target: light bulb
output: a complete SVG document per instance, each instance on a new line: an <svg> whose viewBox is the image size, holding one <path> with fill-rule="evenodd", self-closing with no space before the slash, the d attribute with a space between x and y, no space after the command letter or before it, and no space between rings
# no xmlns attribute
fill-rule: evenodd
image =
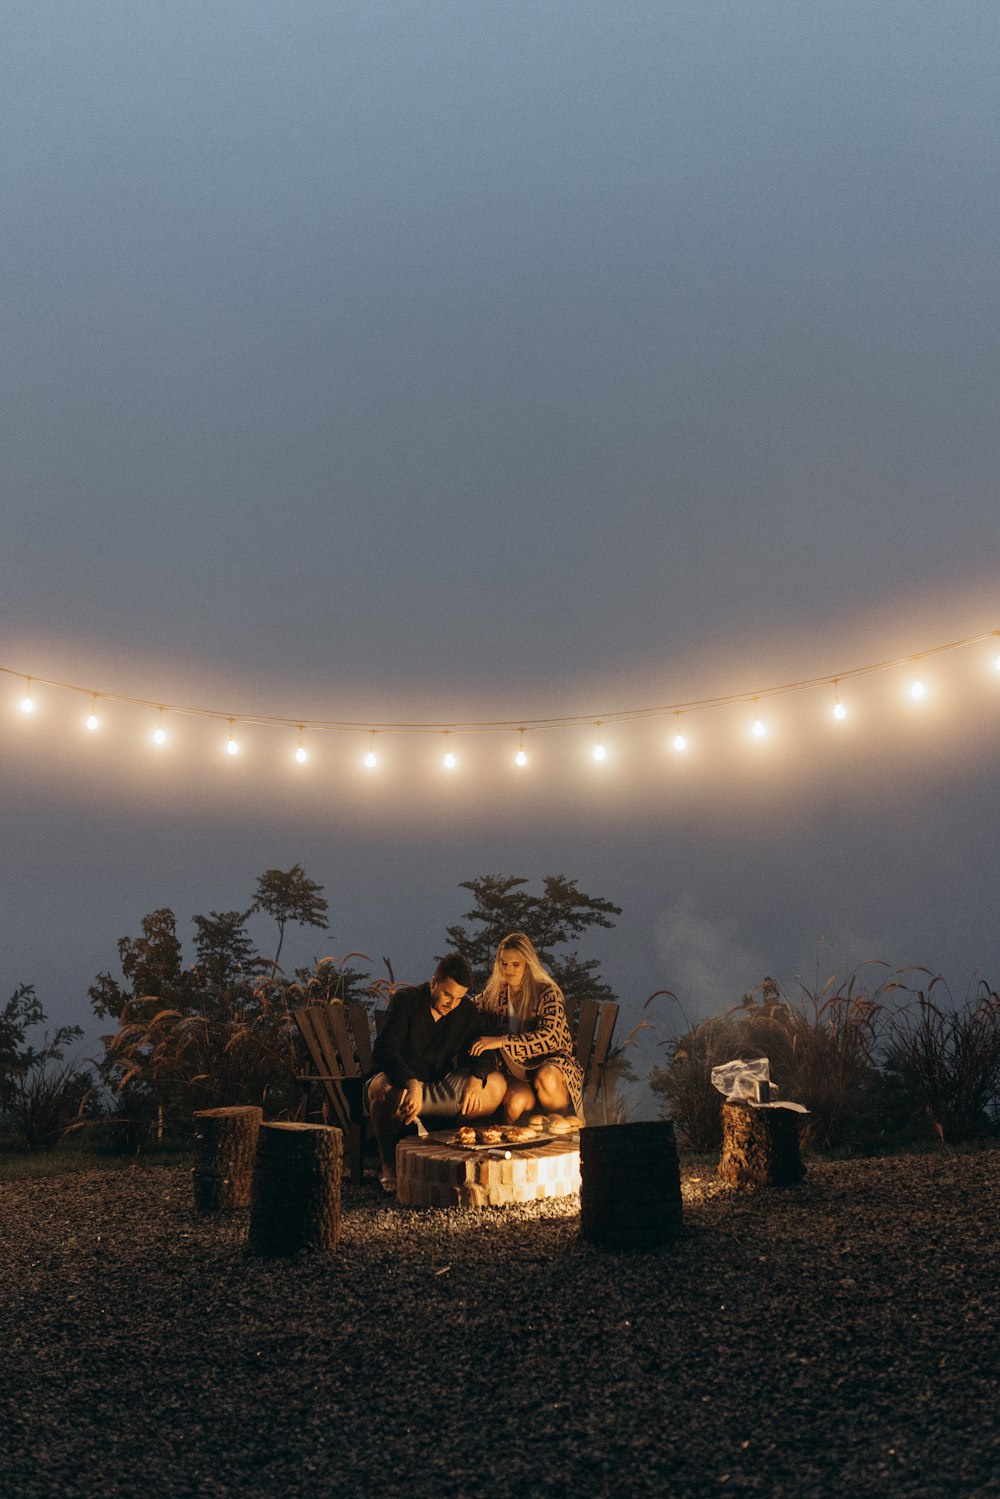
<svg viewBox="0 0 1000 1499"><path fill-rule="evenodd" d="M686 749L687 745L687 741L685 737L682 733L678 732L674 737L673 744L675 751L680 752Z"/></svg>
<svg viewBox="0 0 1000 1499"><path fill-rule="evenodd" d="M760 717L758 709L758 699L755 697L753 701L755 712L755 717L751 731L754 737L760 739L764 737L767 731L765 725Z"/></svg>
<svg viewBox="0 0 1000 1499"><path fill-rule="evenodd" d="M843 720L846 716L846 709L842 703L838 700L833 710L833 716L839 720Z"/></svg>
<svg viewBox="0 0 1000 1499"><path fill-rule="evenodd" d="M35 703L31 695L31 680L30 676L26 681L25 693L20 703L21 711L27 714L34 712Z"/></svg>
<svg viewBox="0 0 1000 1499"><path fill-rule="evenodd" d="M594 760L602 763L607 757L607 752L601 740L601 725L599 722L595 725L596 741L592 752Z"/></svg>
<svg viewBox="0 0 1000 1499"><path fill-rule="evenodd" d="M522 767L527 764L527 757L526 753L523 749L519 749L516 754L515 759L515 764Z"/></svg>
<svg viewBox="0 0 1000 1499"><path fill-rule="evenodd" d="M375 753L375 737L376 731L372 729L371 733L369 749L364 758L364 765L369 769L373 769L377 764L377 757Z"/></svg>
<svg viewBox="0 0 1000 1499"><path fill-rule="evenodd" d="M234 736L233 725L233 721L229 719L229 734L226 747L227 753L231 756L235 756L239 751L239 746Z"/></svg>
<svg viewBox="0 0 1000 1499"><path fill-rule="evenodd" d="M303 745L300 743L295 752L295 758L298 763L301 764L305 763L308 759L308 754Z"/></svg>
<svg viewBox="0 0 1000 1499"><path fill-rule="evenodd" d="M912 684L910 690L910 695L916 700L922 700L926 695L926 687L922 680L918 677Z"/></svg>
<svg viewBox="0 0 1000 1499"><path fill-rule="evenodd" d="M86 726L88 730L95 731L99 726L99 721L96 713L92 711L86 721Z"/></svg>
<svg viewBox="0 0 1000 1499"><path fill-rule="evenodd" d="M994 666L997 671L1000 672L1000 655L998 655L994 662Z"/></svg>
<svg viewBox="0 0 1000 1499"><path fill-rule="evenodd" d="M152 736L154 742L158 745L163 745L167 739L167 735L163 723L163 709L159 709L159 720L158 725Z"/></svg>
<svg viewBox="0 0 1000 1499"><path fill-rule="evenodd" d="M457 763L454 755L448 747L448 734L446 731L444 735L445 747L445 751L443 757L443 767L449 770L454 769Z"/></svg>

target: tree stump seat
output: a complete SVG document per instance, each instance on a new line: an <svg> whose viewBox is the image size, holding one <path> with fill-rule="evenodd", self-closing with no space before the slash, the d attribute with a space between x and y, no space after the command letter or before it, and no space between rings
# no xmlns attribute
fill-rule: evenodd
<svg viewBox="0 0 1000 1499"><path fill-rule="evenodd" d="M340 1228L343 1134L336 1127L290 1122L262 1123L258 1137L247 1247L250 1254L265 1257L288 1256L304 1249L334 1250L338 1244Z"/></svg>
<svg viewBox="0 0 1000 1499"><path fill-rule="evenodd" d="M249 1207L258 1133L264 1114L259 1106L225 1106L195 1112L195 1166L192 1173L196 1208L203 1211Z"/></svg>
<svg viewBox="0 0 1000 1499"><path fill-rule="evenodd" d="M718 1174L729 1187L751 1191L766 1187L796 1185L806 1175L799 1148L799 1118L797 1113L779 1104L753 1106L745 1100L727 1100L722 1107L723 1142Z"/></svg>

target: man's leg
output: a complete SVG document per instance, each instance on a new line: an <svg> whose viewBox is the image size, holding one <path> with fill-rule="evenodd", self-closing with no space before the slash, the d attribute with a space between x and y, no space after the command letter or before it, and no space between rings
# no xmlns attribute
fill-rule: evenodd
<svg viewBox="0 0 1000 1499"><path fill-rule="evenodd" d="M404 1090L394 1087L385 1073L378 1073L371 1079L368 1089L369 1113L381 1160L381 1179L384 1184L395 1183L396 1171L395 1158L396 1144L402 1131L402 1125L398 1113Z"/></svg>

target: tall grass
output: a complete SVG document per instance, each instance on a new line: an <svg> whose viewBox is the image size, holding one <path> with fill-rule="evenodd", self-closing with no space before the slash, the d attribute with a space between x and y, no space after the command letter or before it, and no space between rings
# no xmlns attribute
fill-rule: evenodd
<svg viewBox="0 0 1000 1499"><path fill-rule="evenodd" d="M887 1092L907 1121L927 1120L942 1143L957 1144L996 1133L1000 1119L1000 996L982 981L961 1007L955 1007L941 977L933 977L925 990L900 984L900 989L911 995L911 1000L888 1019L883 1063ZM947 1003L939 1004L930 996L938 989Z"/></svg>

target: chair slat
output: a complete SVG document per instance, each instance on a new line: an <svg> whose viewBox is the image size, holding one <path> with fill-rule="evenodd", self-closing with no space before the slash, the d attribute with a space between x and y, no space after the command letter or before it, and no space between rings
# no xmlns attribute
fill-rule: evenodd
<svg viewBox="0 0 1000 1499"><path fill-rule="evenodd" d="M586 1078L591 1070L591 1057L592 1045L601 1005L596 1001L584 998L579 1001L579 1015L576 1033L575 1051L577 1059L583 1069Z"/></svg>
<svg viewBox="0 0 1000 1499"><path fill-rule="evenodd" d="M371 1021L367 1010L360 1003L352 1003L348 1008L348 1013L351 1018L355 1047L361 1075L366 1076L372 1071L373 1065L371 1034Z"/></svg>
<svg viewBox="0 0 1000 1499"><path fill-rule="evenodd" d="M336 1046L340 1067L330 1069L348 1077L358 1077L360 1072L347 1012L341 1004L331 1003L326 1009L327 1020Z"/></svg>

